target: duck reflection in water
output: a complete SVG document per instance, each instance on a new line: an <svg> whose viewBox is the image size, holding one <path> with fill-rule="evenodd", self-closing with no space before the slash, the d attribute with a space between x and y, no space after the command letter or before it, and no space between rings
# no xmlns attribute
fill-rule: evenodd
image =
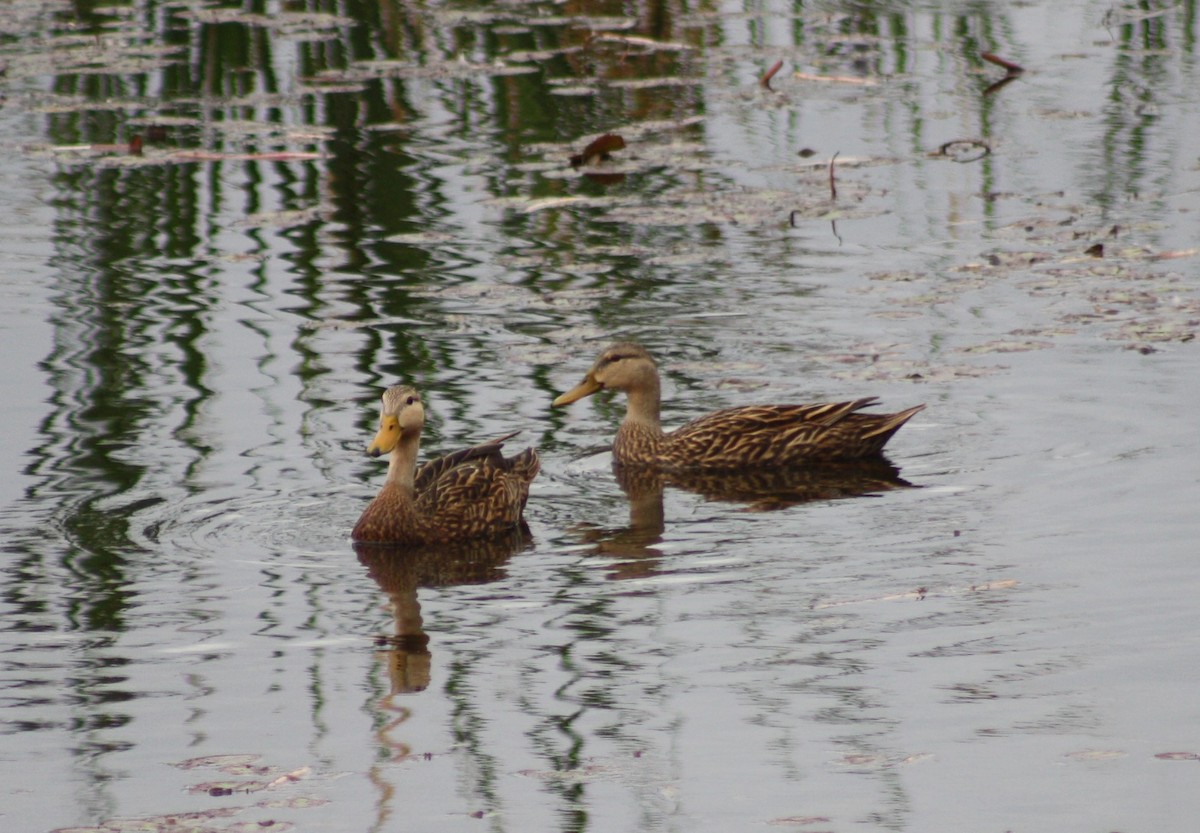
<svg viewBox="0 0 1200 833"><path fill-rule="evenodd" d="M658 573L657 564L663 553L654 546L662 542L665 529L664 491L669 487L696 494L709 501L745 504L741 511L752 512L774 511L812 502L870 496L893 490L916 487L901 477L898 468L881 455L867 459L826 463L800 469L671 472L649 467L613 464L613 474L630 505L629 526L619 529L588 528L583 534L584 539L595 544L595 554L615 559L613 578L639 578Z"/></svg>
<svg viewBox="0 0 1200 833"><path fill-rule="evenodd" d="M532 546L532 536L524 522L505 536L459 542L439 546L405 547L360 543L354 545L358 560L387 597L394 621L393 634L378 637L379 655L387 664L391 696L422 691L431 681L432 657L418 599L418 589L488 583L503 578L505 564L516 553Z"/></svg>

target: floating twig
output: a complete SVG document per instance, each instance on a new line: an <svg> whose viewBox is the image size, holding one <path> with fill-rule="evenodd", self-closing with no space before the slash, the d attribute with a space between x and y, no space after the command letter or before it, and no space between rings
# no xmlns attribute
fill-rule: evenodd
<svg viewBox="0 0 1200 833"><path fill-rule="evenodd" d="M983 93L984 98L993 95L1024 73L1025 69L1019 65L989 52L983 52L979 54L983 60L1003 68L1006 73L1002 79L988 86Z"/></svg>
<svg viewBox="0 0 1200 833"><path fill-rule="evenodd" d="M985 97L991 96L1020 77L1019 74L1009 74L990 85L984 90L983 95Z"/></svg>
<svg viewBox="0 0 1200 833"><path fill-rule="evenodd" d="M835 178L835 161L841 151L835 152L829 163L829 185L831 193L831 200L835 201L837 198L837 192Z"/></svg>
<svg viewBox="0 0 1200 833"><path fill-rule="evenodd" d="M1018 75L1024 73L1025 69L1019 65L998 56L992 53L984 52L979 55L985 61L1001 67L1005 69L1008 75Z"/></svg>
<svg viewBox="0 0 1200 833"><path fill-rule="evenodd" d="M134 134L128 143L105 143L66 145L54 146L51 150L57 153L70 153L125 154L136 156L142 156L143 140L140 134Z"/></svg>
<svg viewBox="0 0 1200 833"><path fill-rule="evenodd" d="M770 81L783 65L783 60L781 59L775 62L763 75L760 79L760 86L771 91Z"/></svg>
<svg viewBox="0 0 1200 833"><path fill-rule="evenodd" d="M168 161L201 162L226 162L249 161L274 162L305 161L319 160L325 157L320 152L294 151L248 152L225 152L196 149L174 151L163 157Z"/></svg>
<svg viewBox="0 0 1200 833"><path fill-rule="evenodd" d="M1193 257L1200 253L1200 249L1194 248L1161 252L1151 256L1150 259L1155 261L1176 259Z"/></svg>
<svg viewBox="0 0 1200 833"><path fill-rule="evenodd" d="M592 34L587 40L587 44L598 43L607 43L620 44L629 47L639 47L651 51L684 51L694 49L691 45L685 43L657 41L646 37L626 35L608 32L601 34Z"/></svg>
<svg viewBox="0 0 1200 833"><path fill-rule="evenodd" d="M864 86L874 86L878 84L877 80L869 78L865 78L850 76L824 76L797 71L793 75L794 78L817 82L850 84Z"/></svg>

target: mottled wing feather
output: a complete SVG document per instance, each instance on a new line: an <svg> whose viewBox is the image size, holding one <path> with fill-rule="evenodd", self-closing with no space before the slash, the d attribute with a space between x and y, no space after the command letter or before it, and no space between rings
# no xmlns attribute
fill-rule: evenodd
<svg viewBox="0 0 1200 833"><path fill-rule="evenodd" d="M416 509L428 536L436 540L475 537L513 527L519 523L528 495L529 484L540 467L536 453L531 448L512 458L503 458L499 440L426 463L437 467L423 475L424 485L418 484L416 495Z"/></svg>
<svg viewBox="0 0 1200 833"><path fill-rule="evenodd" d="M414 481L414 489L418 494L432 485L444 473L473 459L492 457L501 457L503 443L520 432L514 432L490 441L437 458L428 461L418 466Z"/></svg>
<svg viewBox="0 0 1200 833"><path fill-rule="evenodd" d="M891 435L919 408L902 414L873 415L856 413L861 409L876 403L878 398L870 397L850 401L812 405L768 405L731 408L698 418L666 436L659 454L664 464L688 467L729 468L769 465L787 465L809 460L832 460L856 458L878 453Z"/></svg>

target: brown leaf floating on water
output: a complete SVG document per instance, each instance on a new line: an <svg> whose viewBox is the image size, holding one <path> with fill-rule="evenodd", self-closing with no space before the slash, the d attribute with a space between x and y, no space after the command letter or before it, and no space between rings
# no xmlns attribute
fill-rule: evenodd
<svg viewBox="0 0 1200 833"><path fill-rule="evenodd" d="M624 149L626 145L624 140L619 134L606 133L589 143L580 154L571 156L570 163L572 167L590 166L611 159L610 154L615 151Z"/></svg>

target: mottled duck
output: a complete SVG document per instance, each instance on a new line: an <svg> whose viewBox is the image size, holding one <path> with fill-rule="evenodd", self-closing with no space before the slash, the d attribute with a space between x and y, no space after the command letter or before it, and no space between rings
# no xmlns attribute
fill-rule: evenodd
<svg viewBox="0 0 1200 833"><path fill-rule="evenodd" d="M655 362L645 349L633 343L617 343L602 352L580 385L554 399L553 406L563 406L604 389L622 390L627 396L627 410L612 447L615 461L622 465L653 466L667 470L733 470L757 467L801 465L810 462L853 460L879 455L891 436L925 405L919 405L894 414L859 413L864 408L878 402L875 396L837 403L801 405L757 405L728 408L698 418L667 434L660 427L660 380Z"/></svg>
<svg viewBox="0 0 1200 833"><path fill-rule="evenodd" d="M377 497L367 506L351 533L353 540L361 542L415 545L440 544L508 533L521 524L530 484L540 469L539 455L531 448L507 459L502 453L503 442L513 434L417 465L420 435L424 424L424 407L419 393L410 386L393 386L383 394L379 431L366 452L372 456L390 455L387 478Z"/></svg>

